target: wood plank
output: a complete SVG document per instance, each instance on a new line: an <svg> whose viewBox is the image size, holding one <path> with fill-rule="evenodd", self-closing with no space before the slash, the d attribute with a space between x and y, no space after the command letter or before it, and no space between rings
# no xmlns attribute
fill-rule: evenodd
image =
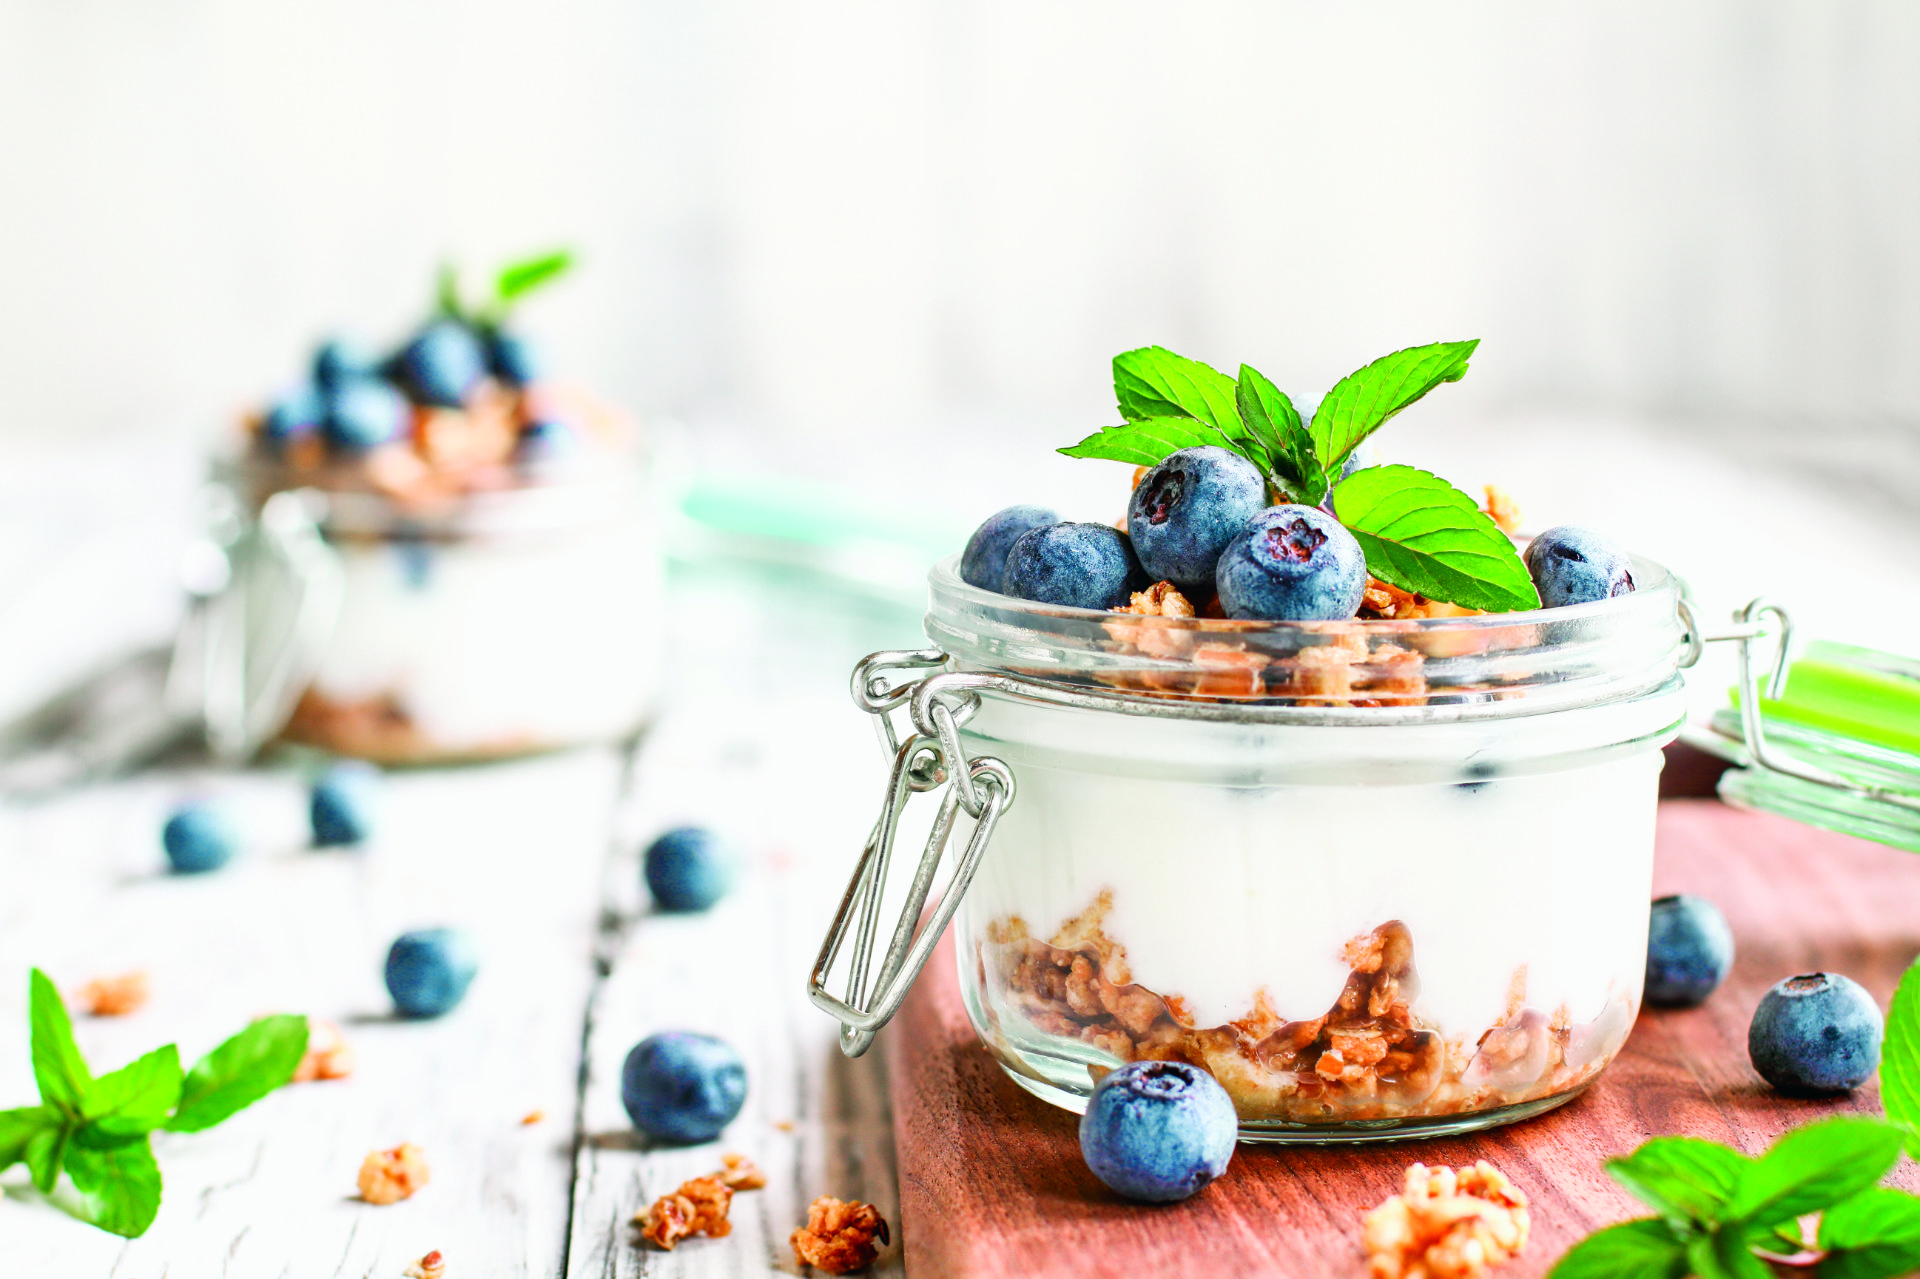
<svg viewBox="0 0 1920 1279"><path fill-rule="evenodd" d="M1781 977L1822 968L1853 976L1884 1005L1920 945L1920 859L1881 846L1704 801L1675 801L1661 806L1655 892L1692 891L1717 901L1734 927L1738 957L1728 984L1698 1010L1644 1012L1621 1056L1583 1097L1544 1117L1469 1137L1351 1147L1241 1146L1227 1175L1193 1201L1147 1208L1123 1202L1092 1178L1079 1155L1074 1117L1036 1100L1013 1084L978 1044L961 1005L949 937L890 1030L906 1247L914 1279L1012 1275L1085 1278L1163 1273L1345 1278L1360 1268L1359 1226L1364 1212L1397 1189L1406 1164L1491 1160L1533 1199L1533 1240L1502 1275L1542 1275L1568 1246L1594 1228L1644 1211L1601 1173L1600 1161L1657 1134L1687 1133L1758 1151L1790 1126L1835 1113L1878 1113L1877 1081L1838 1101L1791 1100L1774 1094L1749 1068L1745 1048L1746 1026L1762 992ZM1920 1191L1920 1165L1902 1162L1893 1183Z"/></svg>

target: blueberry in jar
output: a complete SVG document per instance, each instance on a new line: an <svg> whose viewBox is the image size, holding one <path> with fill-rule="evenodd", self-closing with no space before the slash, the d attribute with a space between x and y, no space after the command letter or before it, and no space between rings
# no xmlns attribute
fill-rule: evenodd
<svg viewBox="0 0 1920 1279"><path fill-rule="evenodd" d="M523 387L535 382L540 377L541 365L538 349L525 337L505 330L495 329L486 335L486 368L495 378L508 386Z"/></svg>
<svg viewBox="0 0 1920 1279"><path fill-rule="evenodd" d="M322 344L315 353L312 368L313 381L323 390L331 390L352 381L368 380L378 376L378 362L372 353L352 342L342 339L332 339Z"/></svg>
<svg viewBox="0 0 1920 1279"><path fill-rule="evenodd" d="M724 1041L710 1036L686 1032L660 1032L641 1041L626 1056L621 1077L621 1100L635 1128L655 1139L677 1144L711 1141L740 1113L747 1093L747 1072L737 1052Z"/></svg>
<svg viewBox="0 0 1920 1279"><path fill-rule="evenodd" d="M661 909L674 912L706 911L724 897L733 885L739 859L733 847L710 829L689 826L671 829L653 841L644 854L644 877L650 893Z"/></svg>
<svg viewBox="0 0 1920 1279"><path fill-rule="evenodd" d="M385 982L396 1008L407 1017L434 1018L450 1012L462 1001L478 970L478 952L471 938L460 929L436 928L405 933L392 943L385 965Z"/></svg>
<svg viewBox="0 0 1920 1279"><path fill-rule="evenodd" d="M335 387L324 394L323 435L330 447L344 452L360 453L397 439L405 432L410 416L410 410L405 398L385 382L377 379L355 379Z"/></svg>
<svg viewBox="0 0 1920 1279"><path fill-rule="evenodd" d="M233 828L222 813L209 804L196 802L182 805L169 816L162 829L162 844L172 870L178 873L201 873L218 869L228 863L236 851L238 840Z"/></svg>
<svg viewBox="0 0 1920 1279"><path fill-rule="evenodd" d="M1061 523L1058 515L1050 509L1034 505L1014 505L998 511L981 524L969 538L962 553L959 570L962 580L977 588L997 592L1001 590L1007 556L1012 544L1027 532Z"/></svg>
<svg viewBox="0 0 1920 1279"><path fill-rule="evenodd" d="M1663 897L1652 901L1645 978L1645 998L1649 1003L1664 1007L1691 1007L1700 1004L1723 983L1730 969L1734 953L1733 937L1724 916L1712 902L1696 896L1682 894Z"/></svg>
<svg viewBox="0 0 1920 1279"><path fill-rule="evenodd" d="M312 387L302 386L279 397L269 406L261 422L261 434L268 443L277 448L292 440L306 436L320 427L324 417L325 407L322 398Z"/></svg>
<svg viewBox="0 0 1920 1279"><path fill-rule="evenodd" d="M1870 995L1854 981L1839 974L1817 973L1789 977L1773 986L1762 999L1750 1024L1748 1042L1750 1059L1756 1070L1775 1088L1789 1094L1830 1094L1852 1090L1867 1079L1879 1066L1884 1030L1882 1015Z"/></svg>
<svg viewBox="0 0 1920 1279"><path fill-rule="evenodd" d="M1222 553L1215 576L1221 606L1230 618L1269 620L1336 620L1354 617L1363 601L1367 578L1364 553L1351 533L1327 512L1316 507L1290 504L1273 507L1259 513Z"/></svg>
<svg viewBox="0 0 1920 1279"><path fill-rule="evenodd" d="M417 403L438 407L461 407L487 373L487 357L480 340L469 326L449 319L432 322L401 350L395 363L398 379Z"/></svg>
<svg viewBox="0 0 1920 1279"><path fill-rule="evenodd" d="M1149 584L1126 534L1108 525L1067 522L1029 531L1014 541L1009 549L1001 589L1004 594L1041 603L1104 610L1127 604L1133 592Z"/></svg>
<svg viewBox="0 0 1920 1279"><path fill-rule="evenodd" d="M1090 1170L1111 1189L1129 1198L1151 1202L1172 1202L1189 1198L1225 1172L1237 1141L1237 1116L1227 1092L1210 1074L1191 1064L1174 1061L1135 1061L1109 1072L1095 1087L1079 1126L1080 1147Z"/></svg>
<svg viewBox="0 0 1920 1279"><path fill-rule="evenodd" d="M1541 533L1530 542L1522 558L1546 608L1590 602L1624 595L1635 589L1629 558L1624 551L1599 533L1575 526L1559 526Z"/></svg>
<svg viewBox="0 0 1920 1279"><path fill-rule="evenodd" d="M356 844L365 841L373 831L381 781L379 771L370 765L357 761L344 761L328 768L313 784L310 799L310 819L314 845L323 847Z"/></svg>
<svg viewBox="0 0 1920 1279"><path fill-rule="evenodd" d="M1212 583L1221 552L1267 504L1266 481L1254 466L1238 454L1215 445L1178 449L1148 471L1134 488L1128 506L1128 530L1135 551L1149 577L1187 587Z"/></svg>

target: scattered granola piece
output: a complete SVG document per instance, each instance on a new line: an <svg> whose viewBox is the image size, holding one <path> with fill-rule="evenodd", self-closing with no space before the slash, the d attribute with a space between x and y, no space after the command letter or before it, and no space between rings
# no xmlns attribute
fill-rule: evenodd
<svg viewBox="0 0 1920 1279"><path fill-rule="evenodd" d="M1499 485L1484 485L1485 501L1483 510L1502 531L1512 534L1519 531L1522 517L1520 509L1510 494Z"/></svg>
<svg viewBox="0 0 1920 1279"><path fill-rule="evenodd" d="M533 1126L543 1121L545 1117L544 1109L537 1108L524 1115L520 1121L522 1126Z"/></svg>
<svg viewBox="0 0 1920 1279"><path fill-rule="evenodd" d="M672 1251L679 1241L692 1234L696 1208L690 1200L676 1193L660 1197L645 1212L636 1215L634 1220L644 1238L663 1250Z"/></svg>
<svg viewBox="0 0 1920 1279"><path fill-rule="evenodd" d="M1490 1165L1483 1161L1457 1170L1414 1163L1406 1172L1404 1193L1387 1199L1365 1217L1364 1238L1370 1279L1480 1279L1524 1248L1530 1229L1526 1196Z"/></svg>
<svg viewBox="0 0 1920 1279"><path fill-rule="evenodd" d="M355 1065L355 1055L337 1026L329 1021L309 1018L309 1035L306 1051L291 1082L343 1079L351 1075Z"/></svg>
<svg viewBox="0 0 1920 1279"><path fill-rule="evenodd" d="M445 1263L442 1253L437 1249L428 1253L417 1261L410 1263L403 1273L407 1279L442 1279L445 1274Z"/></svg>
<svg viewBox="0 0 1920 1279"><path fill-rule="evenodd" d="M89 982L77 992L76 999L83 1010L90 1015L100 1017L111 1017L131 1014L146 1004L150 995L148 975L143 971L136 971L113 977L101 978Z"/></svg>
<svg viewBox="0 0 1920 1279"><path fill-rule="evenodd" d="M362 1198L370 1204L388 1205L407 1198L429 1182L430 1171L421 1149L408 1142L388 1150L370 1152L358 1173L358 1187Z"/></svg>
<svg viewBox="0 0 1920 1279"><path fill-rule="evenodd" d="M796 1126L793 1121L789 1120L777 1121L772 1125L775 1129L784 1133L791 1133L795 1131Z"/></svg>
<svg viewBox="0 0 1920 1279"><path fill-rule="evenodd" d="M766 1176L752 1160L742 1155L730 1153L723 1155L723 1170L713 1175L733 1190L752 1190L764 1188L767 1183Z"/></svg>
<svg viewBox="0 0 1920 1279"><path fill-rule="evenodd" d="M790 1242L800 1262L832 1274L845 1274L871 1266L878 1254L879 1246L891 1242L887 1223L874 1206L860 1201L845 1201L823 1196L810 1204L807 1224L791 1233Z"/></svg>
<svg viewBox="0 0 1920 1279"><path fill-rule="evenodd" d="M733 1190L716 1176L690 1179L672 1193L661 1197L633 1219L643 1237L663 1250L671 1251L683 1239L696 1233L715 1238L726 1237L732 1230L729 1214Z"/></svg>

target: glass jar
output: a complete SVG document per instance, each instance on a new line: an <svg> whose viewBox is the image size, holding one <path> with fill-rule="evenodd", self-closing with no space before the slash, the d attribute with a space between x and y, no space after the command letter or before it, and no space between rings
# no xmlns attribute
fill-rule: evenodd
<svg viewBox="0 0 1920 1279"><path fill-rule="evenodd" d="M1080 1110L1100 1075L1127 1060L1180 1059L1207 1068L1229 1091L1247 1140L1368 1140L1457 1132L1532 1116L1576 1096L1619 1051L1642 998L1660 752L1686 715L1678 668L1689 648L1678 580L1656 564L1634 560L1634 593L1598 603L1526 613L1394 621L1270 623L1097 612L1033 604L966 586L951 559L933 570L927 632L938 649L869 659L856 677L856 698L875 712L909 706L917 733L897 747L893 796L842 917L879 900L892 826L908 793L948 786L928 855L950 839L965 849L935 923L952 911L962 995L978 1035L1017 1083L1052 1103ZM892 1009L862 1009L863 978L843 1002L822 994L839 943L830 936L814 997L848 1024L852 1050ZM883 962L876 1002L900 992L931 944L896 945ZM887 666L937 666L939 673L896 688Z"/></svg>

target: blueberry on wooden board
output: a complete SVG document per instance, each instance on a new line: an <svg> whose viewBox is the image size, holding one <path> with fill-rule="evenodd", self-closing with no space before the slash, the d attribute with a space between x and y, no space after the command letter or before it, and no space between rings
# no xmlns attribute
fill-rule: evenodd
<svg viewBox="0 0 1920 1279"><path fill-rule="evenodd" d="M649 892L662 910L678 912L702 911L717 903L731 889L740 859L732 846L713 831L699 827L682 827L667 831L652 842L644 854L644 875Z"/></svg>
<svg viewBox="0 0 1920 1279"><path fill-rule="evenodd" d="M1693 1007L1703 1002L1725 979L1733 962L1734 946L1731 930L1719 909L1704 898L1683 894L1663 897L1652 901L1644 989L1647 1002L1662 1007Z"/></svg>
<svg viewBox="0 0 1920 1279"><path fill-rule="evenodd" d="M1839 974L1815 973L1788 978L1774 985L1761 1000L1749 1028L1748 1047L1753 1067L1775 1088L1790 1094L1828 1094L1852 1090L1869 1077L1879 1066L1884 1030L1882 1015L1870 995L1853 980Z"/></svg>
<svg viewBox="0 0 1920 1279"><path fill-rule="evenodd" d="M215 870L229 863L236 850L239 841L232 826L221 812L205 802L183 804L173 812L163 826L162 843L171 868L177 873L199 873Z"/></svg>
<svg viewBox="0 0 1920 1279"><path fill-rule="evenodd" d="M310 817L314 843L318 846L334 846L360 843L367 839L373 830L381 778L379 771L370 765L357 761L343 761L332 766L314 782L310 800Z"/></svg>
<svg viewBox="0 0 1920 1279"><path fill-rule="evenodd" d="M478 970L478 952L471 938L459 929L437 928L407 932L393 942L385 964L385 982L396 1007L408 1017L429 1018L441 1016L459 1006Z"/></svg>
<svg viewBox="0 0 1920 1279"><path fill-rule="evenodd" d="M746 1070L738 1054L728 1043L710 1036L686 1032L663 1032L644 1039L629 1052L622 1069L622 1102L635 1127L655 1139L677 1143L712 1141L740 1112L747 1093Z"/></svg>
<svg viewBox="0 0 1920 1279"><path fill-rule="evenodd" d="M1151 1202L1171 1202L1189 1198L1225 1172L1237 1141L1237 1119L1231 1098L1210 1074L1191 1064L1171 1061L1137 1061L1110 1071L1096 1086L1080 1122L1078 1140L1089 1168L1107 1186L1126 1197Z"/></svg>

